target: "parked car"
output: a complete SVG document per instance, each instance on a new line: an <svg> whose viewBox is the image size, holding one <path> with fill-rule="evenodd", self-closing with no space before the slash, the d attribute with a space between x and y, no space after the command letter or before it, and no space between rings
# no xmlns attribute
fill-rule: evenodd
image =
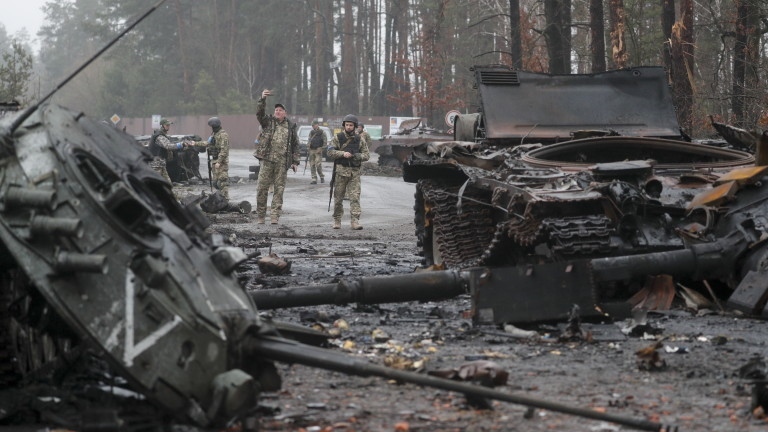
<svg viewBox="0 0 768 432"><path fill-rule="evenodd" d="M300 153L302 157L306 157L308 153L308 140L309 134L313 127L309 125L305 125L303 126L299 126L297 133L299 140L299 147ZM333 134L330 128L324 126L320 126L320 129L323 130L327 138L327 142L330 143L333 138ZM325 151L323 153L325 156Z"/></svg>

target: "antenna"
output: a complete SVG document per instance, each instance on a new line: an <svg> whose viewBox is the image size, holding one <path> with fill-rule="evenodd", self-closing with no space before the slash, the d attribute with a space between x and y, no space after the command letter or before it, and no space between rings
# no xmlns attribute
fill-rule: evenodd
<svg viewBox="0 0 768 432"><path fill-rule="evenodd" d="M71 74L60 83L50 92L33 105L25 110L11 125L7 135L11 135L23 122L47 100L76 76L84 69L99 57L127 33L155 10L163 4L166 0L160 0L141 16L137 20L127 27L111 41Z"/></svg>

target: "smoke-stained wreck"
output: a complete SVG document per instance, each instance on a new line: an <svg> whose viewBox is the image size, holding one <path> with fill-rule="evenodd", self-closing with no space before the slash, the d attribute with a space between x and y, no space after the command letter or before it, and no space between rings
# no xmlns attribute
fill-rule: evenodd
<svg viewBox="0 0 768 432"><path fill-rule="evenodd" d="M416 148L402 170L405 181L417 183L415 214L416 232L426 266L469 269L477 321L522 322L563 318L573 303L579 304L586 315L604 315L618 300L620 311L628 298L636 302L676 288L672 284L653 284L650 275L671 274L681 280L709 281L728 293L729 305L749 314L763 315L767 285L755 282L764 267L766 168L757 165L753 154L717 145L696 144L679 131L664 71L660 68L635 68L590 75L553 76L492 67L475 67L481 113L457 117L454 142L428 143Z"/></svg>

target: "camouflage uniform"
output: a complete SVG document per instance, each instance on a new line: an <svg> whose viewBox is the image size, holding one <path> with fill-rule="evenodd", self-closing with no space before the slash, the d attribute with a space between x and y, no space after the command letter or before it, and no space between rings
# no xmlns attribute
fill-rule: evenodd
<svg viewBox="0 0 768 432"><path fill-rule="evenodd" d="M202 147L206 148L209 154L212 173L211 180L215 186L228 201L229 199L229 183L228 168L230 144L227 132L223 128L219 128L209 137L208 141L198 141L193 143L197 147ZM216 163L220 165L216 169Z"/></svg>
<svg viewBox="0 0 768 432"><path fill-rule="evenodd" d="M334 160L335 166L334 193L334 208L333 215L334 221L339 222L343 215L343 202L345 193L349 193L351 219L355 225L361 216L360 196L361 192L361 163L369 160L368 143L363 136L357 135L354 131L350 134L342 132L334 136L327 152L328 157ZM353 152L353 157L349 159L342 157L345 151ZM349 151L355 144L355 140L359 141L359 151Z"/></svg>
<svg viewBox="0 0 768 432"><path fill-rule="evenodd" d="M167 160L173 157L173 150L178 150L183 148L183 143L172 143L167 135L167 131L161 126L161 129L155 131L149 145L150 152L153 156L153 158L150 162L150 167L160 174L168 183L172 185L172 182L168 174L166 166Z"/></svg>
<svg viewBox="0 0 768 432"><path fill-rule="evenodd" d="M317 182L318 175L321 179L321 183L324 182L324 175L322 171L322 157L323 150L327 145L327 138L324 132L320 128L314 129L309 133L308 142L308 146L310 169L313 184ZM319 143L317 147L312 147L317 143Z"/></svg>
<svg viewBox="0 0 768 432"><path fill-rule="evenodd" d="M360 133L359 131L359 135L365 139L366 143L370 144L371 142L371 138L369 133L363 129Z"/></svg>
<svg viewBox="0 0 768 432"><path fill-rule="evenodd" d="M254 154L260 161L257 190L257 218L262 219L266 218L268 195L270 186L275 186L271 206L271 218L274 224L281 215L285 185L287 180L287 171L292 165L300 165L300 158L298 146L298 139L295 124L286 118L279 122L273 115L267 115L265 111L266 98L259 98L257 105L257 117L262 128Z"/></svg>

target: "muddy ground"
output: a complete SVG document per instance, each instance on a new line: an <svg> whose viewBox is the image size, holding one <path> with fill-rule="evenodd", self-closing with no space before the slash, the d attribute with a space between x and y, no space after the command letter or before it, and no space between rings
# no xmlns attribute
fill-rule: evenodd
<svg viewBox="0 0 768 432"><path fill-rule="evenodd" d="M669 311L647 314L647 326L633 327L631 320L583 325L593 336L591 341L560 339L563 324L556 323L529 328L534 333L528 337L493 326L473 326L468 295L445 301L396 303L375 305L317 306L265 311L276 319L341 333L330 340L331 349L380 364L421 372L460 369L466 362L488 360L510 376L499 390L579 409L593 410L629 419L674 425L683 431L765 430L768 425L760 413L750 410L752 387L739 369L766 354L765 322L714 310L689 311L680 300ZM308 175L291 174L285 200L285 212L278 225L255 225L254 215L213 215L214 227L247 252L275 253L291 262L290 273L279 276L261 274L257 266L251 264L240 273L248 290L327 284L350 278L411 274L421 266L412 223L413 185L403 183L396 172L378 170L371 164L363 181L363 231L351 231L346 218L343 229L333 231L327 207L327 184L309 185ZM464 395L371 377L357 377L295 365L279 365L285 383L280 393L264 395L263 404L271 408L260 421L261 430L456 431L522 430L529 431L599 431L632 430L627 426L503 402L490 402L490 410L469 406ZM648 370L635 352L662 340L658 370ZM248 182L233 185L233 199L252 199L256 186Z"/></svg>
<svg viewBox="0 0 768 432"><path fill-rule="evenodd" d="M563 324L554 323L527 328L530 333L490 326L472 325L470 299L466 295L444 301L393 303L376 305L316 306L264 311L276 320L299 324L335 334L329 338L329 349L381 365L418 372L462 370L466 362L493 361L492 370L508 373L507 384L496 386L497 390L575 409L591 410L631 420L677 426L682 431L763 431L768 425L760 413L750 410L752 385L743 377L745 365L766 355L765 322L714 310L693 311L676 302L671 311L648 313L645 326L635 326L628 320L611 323L584 323L582 328L593 336L583 339L561 339ZM291 263L290 271L283 275L264 275L253 260L241 268L240 278L249 291L335 283L340 280L364 277L411 274L422 266L413 230L413 185L403 183L396 172L369 166L363 181L363 231L352 231L347 216L341 230L332 230L328 207L329 164L325 184L310 185L309 173L290 174L283 215L277 225L256 225L255 214L211 214L212 228L248 253L275 254ZM616 431L634 428L545 409L531 409L519 404L491 401L482 409L482 400L470 405L462 394L372 377L359 377L307 367L280 363L278 368L284 380L281 392L262 394L258 429L266 431ZM231 201L247 200L255 206L255 182L247 180L251 158L234 156L232 167ZM662 341L656 370L646 370L649 363L639 363L636 352L657 342ZM207 184L177 185L181 194L197 194L206 189ZM765 367L757 363L755 369L761 373Z"/></svg>

